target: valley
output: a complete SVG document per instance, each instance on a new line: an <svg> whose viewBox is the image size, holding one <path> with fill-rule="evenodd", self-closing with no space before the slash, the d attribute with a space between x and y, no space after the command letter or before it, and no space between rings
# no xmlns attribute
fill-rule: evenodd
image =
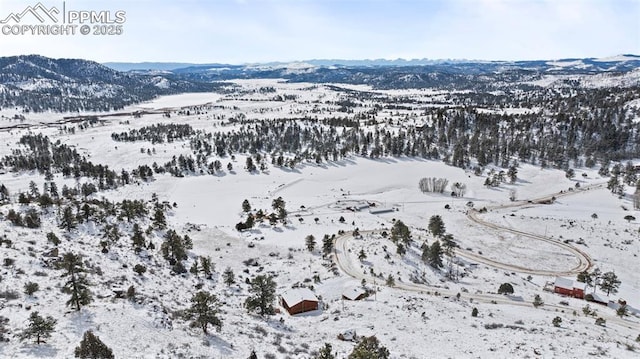
<svg viewBox="0 0 640 359"><path fill-rule="evenodd" d="M164 96L116 108L73 111L26 111L15 104L0 109L0 182L7 190L0 198L0 316L8 319L1 333L0 357L71 357L85 330L91 330L120 358L247 358L253 350L261 358L311 358L328 342L338 358L348 357L356 344L337 337L353 330L359 337L375 336L394 358L575 357L635 357L640 345L640 232L637 202L640 165L638 68L614 73L537 74L510 72L478 76L449 74L432 86L398 85L397 68L385 75L394 78L385 85L320 81L323 71L294 73L292 78L225 78L210 91ZM585 289L612 302L609 306L557 294L548 286L559 276L573 280L585 273L594 275L601 284L603 273L614 273L620 283L609 295L598 284ZM66 252L81 256L92 299L78 309L67 304L66 277L59 265ZM194 294L204 291L217 296L221 328L204 333L187 315ZM253 280L266 275L276 283L272 314L262 316L247 307ZM291 316L279 300L283 292L299 287L310 289L319 300L319 309ZM56 328L43 344L19 339L32 312L56 318ZM196 70L175 81L215 81ZM364 299L344 300L343 293L354 289L368 293ZM39 290L27 295L26 284L37 283ZM628 306L626 315L619 315L620 299ZM352 73L354 69L338 69L333 75ZM498 293L505 283L514 291ZM485 88L485 76L494 76Z"/></svg>

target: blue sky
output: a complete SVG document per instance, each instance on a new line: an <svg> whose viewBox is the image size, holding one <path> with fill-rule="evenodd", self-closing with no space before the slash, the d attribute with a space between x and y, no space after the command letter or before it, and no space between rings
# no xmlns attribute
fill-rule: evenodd
<svg viewBox="0 0 640 359"><path fill-rule="evenodd" d="M405 58L506 60L567 58L572 57L604 57L624 53L640 54L640 0L318 0L188 0L184 1L152 0L66 0L66 10L126 11L126 21L123 25L123 34L118 36L75 35L71 36L0 35L0 54L4 56L35 53L53 57L77 57L101 61L148 61L244 63L314 59L348 59ZM19 12L38 1L2 0L0 4L0 20L12 12ZM62 8L62 1L40 0L44 6Z"/></svg>

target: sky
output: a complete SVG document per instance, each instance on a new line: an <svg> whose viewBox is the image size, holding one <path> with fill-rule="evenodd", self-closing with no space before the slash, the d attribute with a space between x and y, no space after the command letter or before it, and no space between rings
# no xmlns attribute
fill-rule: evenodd
<svg viewBox="0 0 640 359"><path fill-rule="evenodd" d="M36 54L58 58L83 58L97 61L144 62L230 63L235 64L280 61L300 61L312 59L423 59L527 60L593 57L606 57L625 53L640 54L640 0L340 0L90 0L71 0L63 1L40 0L46 9L59 9L57 24L48 19L42 23L29 13L17 23L14 18L0 25L0 56ZM124 22L119 24L66 22L64 26L76 26L76 33L67 35L36 35L20 32L25 25L63 25L59 18L64 11L68 22L69 11L109 12L106 22L114 20L116 11L124 11ZM12 13L21 13L27 7L36 5L38 0L0 0L0 23ZM102 29L123 34L101 35L92 33ZM91 33L84 35L79 33L81 25L88 25Z"/></svg>

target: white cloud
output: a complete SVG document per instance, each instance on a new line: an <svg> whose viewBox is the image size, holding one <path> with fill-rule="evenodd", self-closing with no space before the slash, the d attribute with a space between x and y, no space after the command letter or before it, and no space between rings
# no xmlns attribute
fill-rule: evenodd
<svg viewBox="0 0 640 359"><path fill-rule="evenodd" d="M92 1L91 9L113 10L122 8L128 12L124 35L108 37L83 36L63 37L21 36L0 36L2 55L36 53L56 57L80 57L105 61L138 61L247 62L320 58L397 58L547 59L565 57L605 56L621 53L640 53L640 2L633 0L606 1L586 0L441 0L433 1L397 0L357 1L291 0L163 1ZM3 0L0 4L0 18L11 9L32 2L10 0L9 5Z"/></svg>

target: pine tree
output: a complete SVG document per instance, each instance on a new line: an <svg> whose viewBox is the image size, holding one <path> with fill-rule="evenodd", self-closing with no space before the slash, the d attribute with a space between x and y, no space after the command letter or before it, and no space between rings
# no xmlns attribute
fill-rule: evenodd
<svg viewBox="0 0 640 359"><path fill-rule="evenodd" d="M246 159L246 165L245 167L248 172L252 172L256 170L256 168L254 164L253 160L249 155Z"/></svg>
<svg viewBox="0 0 640 359"><path fill-rule="evenodd" d="M638 181L636 187L636 189L634 193L632 198L633 200L634 209L638 210L639 208L640 210L640 181Z"/></svg>
<svg viewBox="0 0 640 359"><path fill-rule="evenodd" d="M114 355L112 351L106 344L102 342L98 336L94 335L92 331L88 329L84 334L79 346L75 348L74 354L76 358L90 359L113 359Z"/></svg>
<svg viewBox="0 0 640 359"><path fill-rule="evenodd" d="M250 229L254 227L255 223L255 219L253 215L252 214L248 214L247 218L244 224L244 229Z"/></svg>
<svg viewBox="0 0 640 359"><path fill-rule="evenodd" d="M323 246L322 251L323 249L323 255L326 256L330 254L333 250L333 240L330 236L326 235L325 235L323 239Z"/></svg>
<svg viewBox="0 0 640 359"><path fill-rule="evenodd" d="M34 294L35 292L39 290L39 286L38 283L33 282L29 282L24 285L24 293L30 296Z"/></svg>
<svg viewBox="0 0 640 359"><path fill-rule="evenodd" d="M179 262L188 258L187 251L192 249L192 243L189 237L185 235L184 237L178 235L175 231L171 229L166 232L163 243L161 245L161 252L164 258L169 261L171 265L173 265Z"/></svg>
<svg viewBox="0 0 640 359"><path fill-rule="evenodd" d="M142 264L136 264L133 269L136 274L140 275L144 274L147 270L146 266Z"/></svg>
<svg viewBox="0 0 640 359"><path fill-rule="evenodd" d="M204 274L207 279L211 279L215 267L213 263L212 262L211 257L207 256L201 256L200 259L201 266L201 270Z"/></svg>
<svg viewBox="0 0 640 359"><path fill-rule="evenodd" d="M286 204L282 197L278 197L272 201L272 207L277 213L277 217L284 222L285 221L287 216L287 212L285 208Z"/></svg>
<svg viewBox="0 0 640 359"><path fill-rule="evenodd" d="M391 230L391 239L394 243L398 243L400 241L405 244L410 243L411 239L411 234L409 229L401 220L397 220L394 224Z"/></svg>
<svg viewBox="0 0 640 359"><path fill-rule="evenodd" d="M543 305L544 305L544 303L541 298L540 295L536 294L534 297L533 306L537 308Z"/></svg>
<svg viewBox="0 0 640 359"><path fill-rule="evenodd" d="M305 239L305 243L308 250L308 251L313 252L313 251L315 248L316 243L315 238L313 235L308 235Z"/></svg>
<svg viewBox="0 0 640 359"><path fill-rule="evenodd" d="M81 306L89 304L92 300L92 296L89 288L90 284L87 279L82 273L84 272L84 267L80 256L69 252L64 254L60 266L65 271L62 275L62 277L68 277L67 281L64 285L62 291L72 296L66 304L70 306L75 306L76 310L80 310Z"/></svg>
<svg viewBox="0 0 640 359"><path fill-rule="evenodd" d="M0 204L8 203L10 198L10 194L7 188L4 184L0 184Z"/></svg>
<svg viewBox="0 0 640 359"><path fill-rule="evenodd" d="M36 198L40 196L40 193L37 185L34 181L30 181L29 186L29 194L32 198Z"/></svg>
<svg viewBox="0 0 640 359"><path fill-rule="evenodd" d="M395 277L394 279L393 275L389 274L386 280L386 285L391 287L395 286Z"/></svg>
<svg viewBox="0 0 640 359"><path fill-rule="evenodd" d="M152 219L153 221L153 226L158 229L162 229L166 228L166 219L163 208L156 208Z"/></svg>
<svg viewBox="0 0 640 359"><path fill-rule="evenodd" d="M511 165L508 170L507 175L509 177L510 181L512 184L516 182L517 178L517 174L518 172L515 166Z"/></svg>
<svg viewBox="0 0 640 359"><path fill-rule="evenodd" d="M629 310L627 305L620 305L618 309L616 311L616 315L620 316L622 318L629 315Z"/></svg>
<svg viewBox="0 0 640 359"><path fill-rule="evenodd" d="M59 227L68 231L70 231L76 227L77 222L75 214L73 213L73 209L69 206L68 206L64 208L60 221Z"/></svg>
<svg viewBox="0 0 640 359"><path fill-rule="evenodd" d="M258 275L250 281L250 285L249 292L252 294L245 300L245 305L249 312L253 311L257 309L261 316L270 315L274 314L275 311L272 303L275 301L275 296L276 284L272 276Z"/></svg>
<svg viewBox="0 0 640 359"><path fill-rule="evenodd" d="M3 316L0 316L0 342L8 342L10 338L6 337L9 332L8 328L7 328L9 321L9 319Z"/></svg>
<svg viewBox="0 0 640 359"><path fill-rule="evenodd" d="M402 257L403 256L406 254L406 249L403 243L397 243L396 253Z"/></svg>
<svg viewBox="0 0 640 359"><path fill-rule="evenodd" d="M497 292L499 294L512 294L514 293L514 289L512 284L508 283L504 283L502 284L501 284Z"/></svg>
<svg viewBox="0 0 640 359"><path fill-rule="evenodd" d="M454 279L455 275L453 272L453 266L455 255L455 250L456 244L452 234L446 234L441 237L442 238L443 246L442 244L444 254L447 256L448 262L448 274L447 274L449 278Z"/></svg>
<svg viewBox="0 0 640 359"><path fill-rule="evenodd" d="M106 224L103 229L103 233L102 237L106 240L111 243L115 243L119 240L122 235L122 234L119 230L117 224Z"/></svg>
<svg viewBox="0 0 640 359"><path fill-rule="evenodd" d="M438 269L443 267L442 257L443 255L443 251L442 249L439 241L435 241L431 246L429 249L428 262L431 267Z"/></svg>
<svg viewBox="0 0 640 359"><path fill-rule="evenodd" d="M49 316L45 318L39 315L39 312L35 311L36 312L32 312L28 320L29 322L28 327L23 330L19 337L21 340L35 338L36 344L40 344L44 342L44 339L50 338L52 333L55 329L55 326L57 322L53 317Z"/></svg>
<svg viewBox="0 0 640 359"><path fill-rule="evenodd" d="M617 276L614 272L607 272L602 275L600 283L600 289L607 292L608 297L610 293L614 294L618 292L618 289L621 283Z"/></svg>
<svg viewBox="0 0 640 359"><path fill-rule="evenodd" d="M444 235L445 231L445 227L444 223L442 219L439 215L435 215L430 217L428 228L430 232L431 232L433 236L438 237Z"/></svg>
<svg viewBox="0 0 640 359"><path fill-rule="evenodd" d="M202 329L205 335L208 334L208 326L212 325L219 331L222 325L222 321L218 316L220 311L219 309L220 305L216 296L205 291L199 291L191 298L192 306L185 311L185 315L188 320L192 320L191 327L198 327Z"/></svg>
<svg viewBox="0 0 640 359"><path fill-rule="evenodd" d="M196 258L193 263L189 271L190 271L190 273L196 276L196 278L198 277L200 270L200 268L198 262L198 258Z"/></svg>
<svg viewBox="0 0 640 359"><path fill-rule="evenodd" d="M358 255L358 259L361 261L362 261L367 258L367 256L365 252L364 253L364 249L361 249Z"/></svg>
<svg viewBox="0 0 640 359"><path fill-rule="evenodd" d="M247 213L251 211L251 206L248 200L246 198L242 203L242 208L243 212Z"/></svg>
<svg viewBox="0 0 640 359"><path fill-rule="evenodd" d="M223 279L223 282L228 286L230 286L235 283L235 276L232 269L229 267L227 267L223 273L222 275Z"/></svg>
<svg viewBox="0 0 640 359"><path fill-rule="evenodd" d="M390 355L389 350L385 347L380 344L378 340L374 335L370 337L365 337L354 347L353 351L349 354L348 359L389 359Z"/></svg>
<svg viewBox="0 0 640 359"><path fill-rule="evenodd" d="M48 242L51 242L54 246L58 246L61 242L60 240L55 233L51 232L48 232L46 236Z"/></svg>
<svg viewBox="0 0 640 359"><path fill-rule="evenodd" d="M577 281L580 282L587 284L587 286L592 286L594 278L593 277L587 270L580 272L577 276Z"/></svg>
<svg viewBox="0 0 640 359"><path fill-rule="evenodd" d="M133 233L131 237L132 244L136 253L140 253L145 245L145 239L144 234L141 229L138 223L134 223L132 231L133 231Z"/></svg>
<svg viewBox="0 0 640 359"><path fill-rule="evenodd" d="M425 242L424 242L421 247L422 250L421 259L424 263L428 263L429 261L430 246Z"/></svg>
<svg viewBox="0 0 640 359"><path fill-rule="evenodd" d="M617 175L613 175L610 179L607 184L607 188L613 193L617 193L620 183L619 179Z"/></svg>
<svg viewBox="0 0 640 359"><path fill-rule="evenodd" d="M324 344L324 345L315 356L314 359L335 359L335 355L332 352L332 348L331 344L327 343Z"/></svg>

